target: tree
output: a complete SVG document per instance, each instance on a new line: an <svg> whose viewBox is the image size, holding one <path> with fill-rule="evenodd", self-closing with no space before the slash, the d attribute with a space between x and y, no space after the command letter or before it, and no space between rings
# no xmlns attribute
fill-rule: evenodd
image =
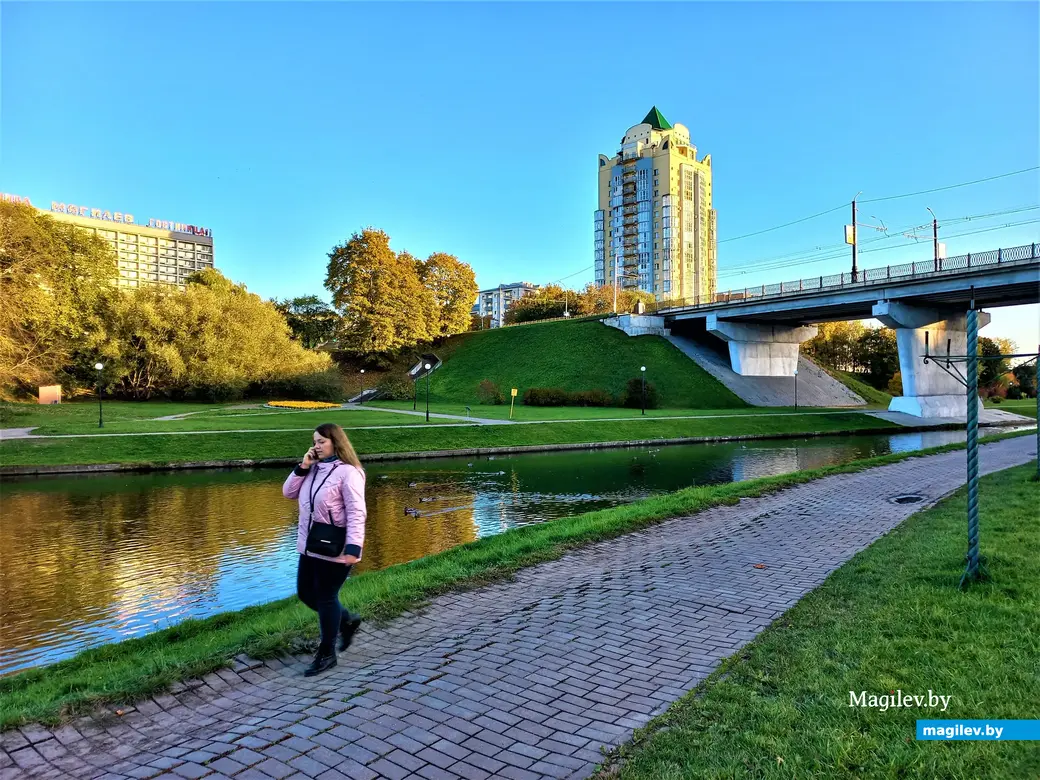
<svg viewBox="0 0 1040 780"><path fill-rule="evenodd" d="M863 368L857 359L862 355L857 345L867 329L859 321L821 323L818 327L818 335L803 345L804 354L824 367L844 371L857 371Z"/></svg>
<svg viewBox="0 0 1040 780"><path fill-rule="evenodd" d="M105 325L102 313L109 299L117 293L117 257L103 240L76 226L58 222L26 205L0 201L0 335L0 390L8 394L31 392L37 385L52 382L75 383L77 378L93 374L84 367L95 363L97 346L104 340Z"/></svg>
<svg viewBox="0 0 1040 780"><path fill-rule="evenodd" d="M998 379L1010 371L1010 361L1006 359L1000 360L991 360L979 361L979 387L988 387L996 383ZM995 339L983 336L978 338L978 356L983 357L996 357L1002 354L1014 354L1016 345L1008 339L1004 338Z"/></svg>
<svg viewBox="0 0 1040 780"><path fill-rule="evenodd" d="M1036 360L1028 363L1022 363L1016 366L1012 369L1012 373L1019 388L1021 393L1026 396L1035 398L1037 393L1037 365Z"/></svg>
<svg viewBox="0 0 1040 780"><path fill-rule="evenodd" d="M416 265L417 274L421 283L432 292L438 309L437 326L434 335L445 336L466 331L470 323L472 305L478 294L478 286L472 268L452 255L444 253L433 253L424 261L419 261Z"/></svg>
<svg viewBox="0 0 1040 780"><path fill-rule="evenodd" d="M336 331L338 316L330 306L315 295L308 295L274 302L275 307L283 314L295 338L308 348L313 348L330 340Z"/></svg>
<svg viewBox="0 0 1040 780"><path fill-rule="evenodd" d="M853 364L866 372L873 386L879 388L886 387L892 378L899 370L899 359L896 332L889 328L865 328L853 348Z"/></svg>
<svg viewBox="0 0 1040 780"><path fill-rule="evenodd" d="M576 301L574 308L579 315L587 315L613 313L615 290L612 285L596 286L590 282L581 293L571 295ZM629 288L618 287L616 292L617 300L617 313L624 313L633 311L638 301L642 301L646 304L654 303L654 294Z"/></svg>
<svg viewBox="0 0 1040 780"><path fill-rule="evenodd" d="M161 285L128 290L113 301L109 314L112 329L103 348L116 381L116 394L141 400L160 395L221 401L237 398L250 391L265 392L266 386L330 369L331 360L327 354L310 352L291 338L289 326L274 305L234 283L214 269L206 269L191 276L184 291Z"/></svg>
<svg viewBox="0 0 1040 780"><path fill-rule="evenodd" d="M503 320L508 324L527 322L562 317L565 311L565 291L561 286L551 284L540 288L535 293L526 295L512 302Z"/></svg>
<svg viewBox="0 0 1040 780"><path fill-rule="evenodd" d="M335 246L330 253L325 287L332 295L332 304L341 316L337 335L343 348L358 353L388 352L432 339L430 320L437 307L432 294L419 280L414 259L406 253L397 256L390 247L388 234L380 230L369 228L353 234L345 243Z"/></svg>

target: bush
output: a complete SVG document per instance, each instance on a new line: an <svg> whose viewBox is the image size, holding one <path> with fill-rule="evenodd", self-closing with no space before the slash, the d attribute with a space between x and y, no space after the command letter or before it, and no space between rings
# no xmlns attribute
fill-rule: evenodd
<svg viewBox="0 0 1040 780"><path fill-rule="evenodd" d="M629 379L621 399L622 403L621 405L627 408L641 408L644 402L643 395L642 377ZM646 382L645 387L645 409L657 408L659 399L656 388L651 382Z"/></svg>
<svg viewBox="0 0 1040 780"><path fill-rule="evenodd" d="M489 380L483 380L479 383L477 392L479 403L483 405L499 405L504 404L504 396L498 385Z"/></svg>
<svg viewBox="0 0 1040 780"><path fill-rule="evenodd" d="M1022 399L1024 395L1023 388L1017 384L1009 386L1007 393L1007 398L1010 400L1018 400Z"/></svg>
<svg viewBox="0 0 1040 780"><path fill-rule="evenodd" d="M523 401L524 405L537 406L567 406L570 399L570 393L561 388L530 388L524 392Z"/></svg>
<svg viewBox="0 0 1040 780"><path fill-rule="evenodd" d="M993 395L990 399L993 404L999 405L1002 401L1003 400L1001 396L997 395Z"/></svg>
<svg viewBox="0 0 1040 780"><path fill-rule="evenodd" d="M898 397L902 395L902 387L901 372L897 371L889 382L886 389L889 394L893 396Z"/></svg>
<svg viewBox="0 0 1040 780"><path fill-rule="evenodd" d="M586 407L607 407L612 405L614 401L610 394L603 390L596 389L585 391L579 391L571 394L570 405Z"/></svg>
<svg viewBox="0 0 1040 780"><path fill-rule="evenodd" d="M415 391L414 382L410 377L405 374L399 373L394 373L387 376L376 386L382 399L399 401L412 400Z"/></svg>
<svg viewBox="0 0 1040 780"><path fill-rule="evenodd" d="M343 399L342 377L338 369L331 369L272 379L254 386L250 391L250 395L272 398L286 398L304 400L326 401L339 404Z"/></svg>

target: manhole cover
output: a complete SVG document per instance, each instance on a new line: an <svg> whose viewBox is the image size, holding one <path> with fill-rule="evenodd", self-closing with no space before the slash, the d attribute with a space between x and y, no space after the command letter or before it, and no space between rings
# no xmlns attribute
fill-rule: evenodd
<svg viewBox="0 0 1040 780"><path fill-rule="evenodd" d="M924 497L919 495L903 495L892 498L892 502L899 504L911 504L920 502L924 500Z"/></svg>

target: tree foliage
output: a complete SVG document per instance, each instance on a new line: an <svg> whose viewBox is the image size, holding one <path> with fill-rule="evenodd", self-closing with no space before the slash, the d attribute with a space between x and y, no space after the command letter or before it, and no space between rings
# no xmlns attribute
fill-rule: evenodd
<svg viewBox="0 0 1040 780"><path fill-rule="evenodd" d="M871 328L858 321L822 323L818 325L818 335L802 346L805 355L824 367L861 375L875 388L888 389L899 368L898 348L895 331L887 328Z"/></svg>
<svg viewBox="0 0 1040 780"><path fill-rule="evenodd" d="M563 317L566 311L571 316L581 316L612 313L614 309L614 288L610 286L598 287L591 283L581 292L568 290L559 285L549 284L513 302L505 316L505 323L512 324ZM649 305L655 300L653 294L639 290L618 288L617 293L617 311L621 313L632 312L640 300Z"/></svg>
<svg viewBox="0 0 1040 780"><path fill-rule="evenodd" d="M105 336L104 312L109 301L116 293L117 260L113 251L104 241L74 226L59 222L23 204L0 202L0 385L6 394L33 393L38 385L55 382L74 384L77 377L90 376L83 366Z"/></svg>
<svg viewBox="0 0 1040 780"><path fill-rule="evenodd" d="M416 266L417 274L421 283L432 292L437 307L436 328L431 324L430 330L435 332L435 336L446 336L464 332L469 328L472 304L478 293L478 288L473 270L469 265L461 262L455 256L444 253L433 253L424 261L417 261Z"/></svg>
<svg viewBox="0 0 1040 780"><path fill-rule="evenodd" d="M332 307L315 295L307 295L294 298L274 301L275 308L282 313L295 338L308 348L313 348L330 340L336 332L338 316Z"/></svg>

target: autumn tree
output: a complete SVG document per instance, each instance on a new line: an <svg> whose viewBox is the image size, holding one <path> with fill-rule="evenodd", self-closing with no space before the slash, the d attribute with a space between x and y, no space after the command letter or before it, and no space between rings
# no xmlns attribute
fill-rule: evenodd
<svg viewBox="0 0 1040 780"><path fill-rule="evenodd" d="M472 305L478 293L478 286L472 268L452 255L444 253L433 253L424 261L419 261L416 265L417 274L421 283L432 292L437 309L437 327L430 329L438 336L446 336L466 331L470 323Z"/></svg>
<svg viewBox="0 0 1040 780"><path fill-rule="evenodd" d="M325 287L332 295L332 304L341 316L338 334L341 345L347 350L363 354L391 351L431 340L439 326L436 316L437 304L432 291L423 286L417 274L415 258L404 252L397 254L390 248L388 235L383 231L370 228L353 234L350 239L330 251Z"/></svg>
<svg viewBox="0 0 1040 780"><path fill-rule="evenodd" d="M572 293L572 300L576 298L577 302L573 309L580 315L608 314L614 312L615 288L611 285L598 286L590 282L582 292L576 294ZM654 302L654 295L648 292L619 286L616 292L616 312L621 313L633 312L639 300L648 305Z"/></svg>
<svg viewBox="0 0 1040 780"><path fill-rule="evenodd" d="M330 340L336 331L338 316L331 306L315 295L307 295L294 298L274 301L275 308L283 314L295 338L308 348L313 348Z"/></svg>
<svg viewBox="0 0 1040 780"><path fill-rule="evenodd" d="M96 347L104 340L105 327L103 312L110 297L116 294L117 262L115 254L104 241L85 230L57 221L27 205L0 201L0 389L6 394L32 392L38 385L53 382L74 382L75 376L90 375L85 366L94 364Z"/></svg>

